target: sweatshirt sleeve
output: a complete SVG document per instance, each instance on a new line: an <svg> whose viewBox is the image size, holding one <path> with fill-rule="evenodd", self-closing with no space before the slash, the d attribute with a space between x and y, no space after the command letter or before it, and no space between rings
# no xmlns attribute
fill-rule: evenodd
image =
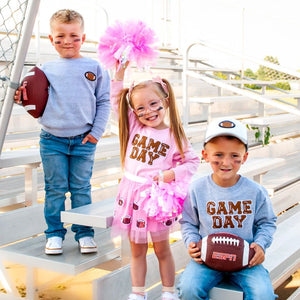
<svg viewBox="0 0 300 300"><path fill-rule="evenodd" d="M273 235L276 229L276 222L277 218L273 210L272 204L267 192L262 186L261 188L260 199L257 203L255 218L254 238L254 242L261 246L264 251L271 245L273 239Z"/></svg>
<svg viewBox="0 0 300 300"><path fill-rule="evenodd" d="M174 158L175 161L178 161L177 166L172 169L175 173L175 181L182 180L186 181L190 181L192 177L196 172L198 168L200 163L200 159L198 155L197 155L189 142L188 141L188 146L185 152L184 153L184 158L182 161L179 151Z"/></svg>
<svg viewBox="0 0 300 300"><path fill-rule="evenodd" d="M105 130L109 118L110 110L110 80L108 72L104 70L99 66L100 69L102 74L99 77L97 86L96 91L96 112L91 133L95 138L99 140L99 139L103 134Z"/></svg>
<svg viewBox="0 0 300 300"><path fill-rule="evenodd" d="M180 221L181 227L182 236L184 243L187 248L191 242L195 242L196 243L202 238L199 232L200 223L199 220L198 210L196 204L195 194L191 187L188 195L184 203L183 208L182 217Z"/></svg>
<svg viewBox="0 0 300 300"><path fill-rule="evenodd" d="M110 84L111 84L111 95L110 100L113 112L114 113L116 117L118 117L119 101L119 95L120 93L123 88L123 81L116 81L112 80Z"/></svg>

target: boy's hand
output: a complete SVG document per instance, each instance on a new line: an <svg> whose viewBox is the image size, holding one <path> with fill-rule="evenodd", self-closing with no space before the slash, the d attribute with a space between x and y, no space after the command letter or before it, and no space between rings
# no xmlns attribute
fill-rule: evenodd
<svg viewBox="0 0 300 300"><path fill-rule="evenodd" d="M86 144L84 143L88 142L96 144L98 141L97 139L90 134L86 135L88 136L85 136L82 142L82 144Z"/></svg>
<svg viewBox="0 0 300 300"><path fill-rule="evenodd" d="M160 171L160 173L154 177L153 176L153 180L159 182L157 181L162 181L167 183L171 182L175 180L175 174L173 170L166 170L164 171Z"/></svg>
<svg viewBox="0 0 300 300"><path fill-rule="evenodd" d="M188 250L189 255L194 259L197 263L202 264L203 262L201 258L201 249L198 248L197 243L193 242L192 241L189 245Z"/></svg>
<svg viewBox="0 0 300 300"><path fill-rule="evenodd" d="M252 244L251 242L250 248L253 248L255 252L254 256L253 257L250 261L249 263L249 267L252 267L260 264L263 263L263 262L265 258L265 254L262 248L257 244L253 242Z"/></svg>
<svg viewBox="0 0 300 300"><path fill-rule="evenodd" d="M24 88L25 87L21 86L15 91L14 99L15 103L20 104L22 103L22 95Z"/></svg>
<svg viewBox="0 0 300 300"><path fill-rule="evenodd" d="M129 63L129 61L125 62L127 63L121 65L120 62L117 62L116 65L116 69L115 73L114 80L119 81L123 81L124 79L126 68L128 67Z"/></svg>

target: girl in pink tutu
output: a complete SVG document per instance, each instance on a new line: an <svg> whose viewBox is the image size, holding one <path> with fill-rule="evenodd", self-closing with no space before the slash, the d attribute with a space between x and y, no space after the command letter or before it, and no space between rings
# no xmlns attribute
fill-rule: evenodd
<svg viewBox="0 0 300 300"><path fill-rule="evenodd" d="M193 150L185 135L178 112L173 91L168 81L164 79L157 78L136 84L132 84L130 88L123 89L123 79L127 64L121 67L117 65L114 79L111 83L111 102L114 113L119 117L119 128L121 160L124 170L124 176L121 181L115 207L115 214L112 229L113 235L121 235L124 239L129 237L131 246L131 268L132 292L127 299L146 299L145 287L146 267L146 256L148 248L148 236L152 240L155 253L158 259L163 288L162 293L162 299L177 299L174 286L175 274L174 262L169 243L169 235L170 229L174 224L181 213L188 186L192 176L197 170L200 160ZM164 121L168 111L169 115L169 125Z"/></svg>

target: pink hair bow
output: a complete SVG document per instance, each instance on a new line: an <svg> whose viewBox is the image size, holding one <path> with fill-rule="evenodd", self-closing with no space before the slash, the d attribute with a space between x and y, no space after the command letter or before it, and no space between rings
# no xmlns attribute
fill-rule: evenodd
<svg viewBox="0 0 300 300"><path fill-rule="evenodd" d="M157 76L157 77L152 78L152 82L154 82L160 84L166 95L167 95L166 98L169 97L169 93L166 83L162 81L161 77ZM130 99L133 88L142 82L140 82L136 84L135 84L134 80L129 88L128 95L128 99Z"/></svg>
<svg viewBox="0 0 300 300"><path fill-rule="evenodd" d="M160 84L162 87L167 96L168 97L169 97L169 93L166 83L162 81L161 77L157 76L157 77L152 78L152 81Z"/></svg>

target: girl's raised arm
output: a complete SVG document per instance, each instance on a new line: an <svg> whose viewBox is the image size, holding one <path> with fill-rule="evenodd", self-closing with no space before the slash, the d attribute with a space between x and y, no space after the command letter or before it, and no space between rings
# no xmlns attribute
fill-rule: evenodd
<svg viewBox="0 0 300 300"><path fill-rule="evenodd" d="M113 80L111 82L111 94L110 98L111 106L115 115L118 116L119 114L119 109L120 93L123 88L123 82L125 74L126 69L129 63L130 62L126 62L123 66L118 61L116 64Z"/></svg>

